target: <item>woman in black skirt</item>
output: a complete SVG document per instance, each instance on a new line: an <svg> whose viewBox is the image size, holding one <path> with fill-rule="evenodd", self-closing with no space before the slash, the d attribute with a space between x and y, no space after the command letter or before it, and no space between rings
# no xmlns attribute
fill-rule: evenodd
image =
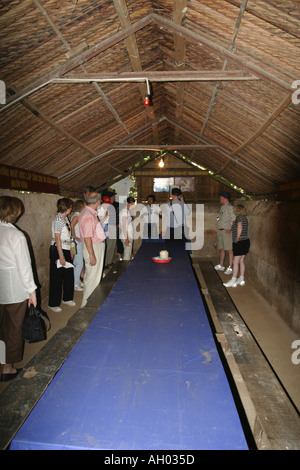
<svg viewBox="0 0 300 470"><path fill-rule="evenodd" d="M233 275L231 280L224 284L224 286L229 287L236 287L237 285L244 286L245 284L245 257L249 250L250 246L250 241L248 237L248 221L246 215L246 208L242 205L237 205L234 210L234 214L237 216L232 226L233 248L233 253L234 257L233 262ZM238 278L238 271L241 274Z"/></svg>

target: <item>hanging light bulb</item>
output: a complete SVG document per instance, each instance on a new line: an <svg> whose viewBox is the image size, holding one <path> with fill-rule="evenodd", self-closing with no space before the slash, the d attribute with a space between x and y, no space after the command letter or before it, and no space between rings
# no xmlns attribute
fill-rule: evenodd
<svg viewBox="0 0 300 470"><path fill-rule="evenodd" d="M162 168L164 167L164 161L162 157L159 162L159 167Z"/></svg>

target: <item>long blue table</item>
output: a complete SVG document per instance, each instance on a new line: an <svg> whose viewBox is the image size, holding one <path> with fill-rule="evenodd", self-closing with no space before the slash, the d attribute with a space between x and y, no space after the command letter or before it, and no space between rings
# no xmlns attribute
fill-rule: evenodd
<svg viewBox="0 0 300 470"><path fill-rule="evenodd" d="M247 449L247 444L234 401L213 337L188 255L180 243L170 243L168 247L172 261L166 264L156 264L151 259L167 246L161 243L143 243L136 256L104 302L86 331L12 441L10 449L95 449L126 450Z"/></svg>

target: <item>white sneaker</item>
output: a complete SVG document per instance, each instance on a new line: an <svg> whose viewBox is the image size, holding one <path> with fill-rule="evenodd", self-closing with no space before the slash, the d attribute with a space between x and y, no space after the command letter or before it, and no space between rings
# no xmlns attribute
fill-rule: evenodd
<svg viewBox="0 0 300 470"><path fill-rule="evenodd" d="M83 287L82 287L79 285L75 286L74 285L74 290L79 291L83 291Z"/></svg>
<svg viewBox="0 0 300 470"><path fill-rule="evenodd" d="M228 274L232 274L232 270L233 271L231 267L229 265L224 273L225 274L230 275Z"/></svg>
<svg viewBox="0 0 300 470"><path fill-rule="evenodd" d="M245 280L240 278L239 277L236 281L237 285L244 286L245 284Z"/></svg>
<svg viewBox="0 0 300 470"><path fill-rule="evenodd" d="M219 263L218 265L214 266L214 269L217 270L224 271L225 267L220 265Z"/></svg>
<svg viewBox="0 0 300 470"><path fill-rule="evenodd" d="M62 303L63 303L70 306L75 306L76 304L77 303L72 300L68 300L70 301L62 301Z"/></svg>
<svg viewBox="0 0 300 470"><path fill-rule="evenodd" d="M48 308L55 312L60 312L62 309L58 306L54 307L48 306Z"/></svg>
<svg viewBox="0 0 300 470"><path fill-rule="evenodd" d="M226 283L224 283L222 284L226 287L236 287L237 285L237 281L232 279Z"/></svg>

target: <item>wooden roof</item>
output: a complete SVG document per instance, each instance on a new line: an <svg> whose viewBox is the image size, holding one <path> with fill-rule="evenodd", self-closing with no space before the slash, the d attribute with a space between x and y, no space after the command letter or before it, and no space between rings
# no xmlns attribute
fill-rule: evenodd
<svg viewBox="0 0 300 470"><path fill-rule="evenodd" d="M295 181L300 178L300 90L300 14L299 1L246 0L73 0L65 1L43 0L4 1L0 5L1 65L1 79L6 85L6 103L0 105L0 163L57 177L62 192L80 192L87 184L102 188L130 173L134 165L138 165L161 150L172 150L242 188L250 195L274 194L278 185ZM153 106L145 106L143 100L148 87L151 91Z"/></svg>

